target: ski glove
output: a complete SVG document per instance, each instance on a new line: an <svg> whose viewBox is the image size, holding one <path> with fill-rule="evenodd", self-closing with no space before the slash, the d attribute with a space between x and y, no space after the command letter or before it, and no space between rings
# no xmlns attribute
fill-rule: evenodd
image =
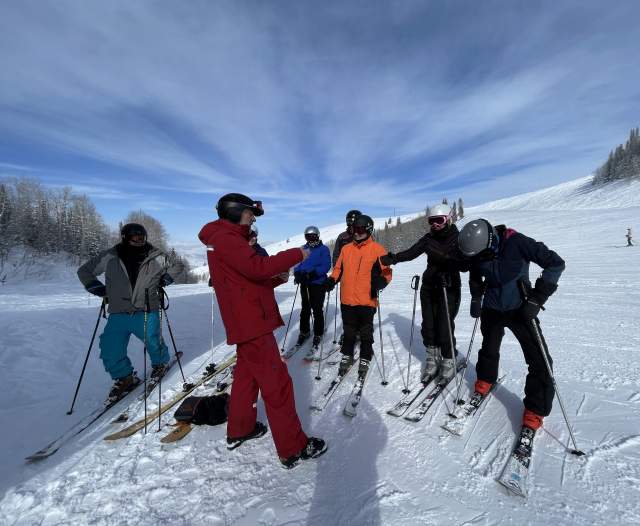
<svg viewBox="0 0 640 526"><path fill-rule="evenodd" d="M470 316L475 319L479 318L481 315L482 297L480 296L478 297L472 297L470 305Z"/></svg>
<svg viewBox="0 0 640 526"><path fill-rule="evenodd" d="M544 304L548 299L550 295L554 293L557 288L557 285L545 281L539 277L536 281L535 287L530 291L520 310L522 318L527 321L532 320L537 317Z"/></svg>
<svg viewBox="0 0 640 526"><path fill-rule="evenodd" d="M174 280L169 273L165 273L160 279L160 285L161 287L165 287L170 285L175 282L174 281Z"/></svg>
<svg viewBox="0 0 640 526"><path fill-rule="evenodd" d="M389 252L389 253L385 255L380 257L380 261L382 265L389 266L393 265L397 263L397 258L395 254L391 252Z"/></svg>
<svg viewBox="0 0 640 526"><path fill-rule="evenodd" d="M298 284L298 285L302 283L302 274L304 274L300 271L295 271L294 274L294 284Z"/></svg>
<svg viewBox="0 0 640 526"><path fill-rule="evenodd" d="M333 278L328 278L324 281L323 286L326 293L330 292L335 288L336 282Z"/></svg>
<svg viewBox="0 0 640 526"><path fill-rule="evenodd" d="M447 272L439 272L435 274L436 282L437 283L443 287L448 288L452 286L452 283L451 274Z"/></svg>
<svg viewBox="0 0 640 526"><path fill-rule="evenodd" d="M372 277L371 284L371 298L378 298L378 292L382 290L386 287L388 283L385 278L381 275L376 275Z"/></svg>
<svg viewBox="0 0 640 526"><path fill-rule="evenodd" d="M104 284L97 280L94 280L85 287L88 292L99 297L106 297L106 288Z"/></svg>

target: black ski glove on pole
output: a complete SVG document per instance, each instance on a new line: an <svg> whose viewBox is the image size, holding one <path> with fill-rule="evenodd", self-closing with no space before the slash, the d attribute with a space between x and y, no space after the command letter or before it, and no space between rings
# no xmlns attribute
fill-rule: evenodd
<svg viewBox="0 0 640 526"><path fill-rule="evenodd" d="M391 252L389 252L389 253L385 255L380 257L380 261L382 265L389 266L393 265L397 263L397 258L395 254Z"/></svg>
<svg viewBox="0 0 640 526"><path fill-rule="evenodd" d="M334 279L330 277L324 281L323 285L324 289L327 293L332 291L335 287L336 283Z"/></svg>
<svg viewBox="0 0 640 526"><path fill-rule="evenodd" d="M530 321L537 317L544 304L548 299L557 289L557 285L546 282L542 278L538 278L534 287L526 297L526 299L520 309L520 316L526 321Z"/></svg>

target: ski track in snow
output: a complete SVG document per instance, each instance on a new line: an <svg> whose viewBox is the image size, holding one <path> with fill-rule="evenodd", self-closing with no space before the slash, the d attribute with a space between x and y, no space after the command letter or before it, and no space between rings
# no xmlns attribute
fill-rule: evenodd
<svg viewBox="0 0 640 526"><path fill-rule="evenodd" d="M41 288L34 282L0 288L0 380L3 401L0 414L8 426L0 453L0 525L155 524L192 525L413 524L640 524L640 382L638 378L640 299L640 249L615 250L640 207L591 212L583 194L577 210L551 209L543 213L517 209L513 203L470 209L466 215L504 223L546 243L566 260L568 268L540 320L554 360L554 369L579 447L588 454L581 459L569 454L570 440L557 402L536 439L528 500L510 496L495 482L508 458L519 426L526 367L515 338L507 332L501 354L501 374L508 375L462 437L453 437L440 428L448 409L441 399L418 424L385 414L400 396L407 365L413 295L409 287L412 276L423 272L426 258L394 267L394 282L382 295L385 368L390 384L383 388L377 368L373 367L356 418L346 419L341 413L355 377L351 374L322 413L310 413L308 406L331 378L336 366L324 368L321 383L314 380L317 365L304 363L301 352L289 361L299 414L306 432L329 440L329 452L288 472L279 466L270 434L228 453L224 427L198 427L179 443L164 445L158 439L168 431L173 411L162 417L163 431L157 434L157 423L129 438L108 444L101 437L118 427L108 423L123 407L116 407L96 425L44 461L26 465L22 458L43 446L100 403L110 384L98 359L97 341L90 360L74 416L66 415L100 304L71 280ZM205 285L171 286L172 305L169 314L187 375L210 359L211 295ZM465 355L473 324L468 315L468 298L465 286L456 331L460 352ZM411 384L416 385L424 352L419 332L419 305L412 349ZM465 397L475 378L474 363L482 339L478 333L460 394ZM291 283L276 291L285 322L290 310L295 286ZM220 319L216 311L214 343L216 360L233 350L225 345ZM182 384L177 367L164 383L163 394L169 398ZM132 339L129 355L140 372L142 345ZM333 299L328 315L326 344L333 340ZM296 336L299 308L296 304L289 340ZM261 402L258 417L266 422ZM277 331L281 343L285 328Z"/></svg>

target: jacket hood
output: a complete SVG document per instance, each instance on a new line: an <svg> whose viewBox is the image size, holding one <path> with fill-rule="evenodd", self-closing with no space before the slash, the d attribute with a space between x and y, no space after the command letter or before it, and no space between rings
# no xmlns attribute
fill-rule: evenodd
<svg viewBox="0 0 640 526"><path fill-rule="evenodd" d="M236 224L224 219L219 219L203 226L198 235L201 242L206 245L212 244L214 239L219 235L226 233L236 233L249 241L250 235L250 229L249 225L242 225Z"/></svg>

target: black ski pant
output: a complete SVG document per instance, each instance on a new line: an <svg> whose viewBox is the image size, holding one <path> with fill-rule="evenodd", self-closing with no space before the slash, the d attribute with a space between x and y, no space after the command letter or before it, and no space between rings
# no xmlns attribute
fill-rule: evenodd
<svg viewBox="0 0 640 526"><path fill-rule="evenodd" d="M313 310L314 328L314 336L322 336L324 332L324 315L323 308L324 306L325 292L323 285L301 284L300 288L301 292L302 306L300 314L300 332L306 334L310 333L310 317Z"/></svg>
<svg viewBox="0 0 640 526"><path fill-rule="evenodd" d="M373 307L365 306L352 306L341 303L341 309L344 332L344 338L341 350L342 354L353 356L357 336L359 335L360 339L360 358L371 360L373 356L374 330L374 316L377 310Z"/></svg>
<svg viewBox="0 0 640 526"><path fill-rule="evenodd" d="M483 339L476 367L477 379L494 384L498 377L500 346L506 327L512 332L521 346L528 369L525 386L525 393L524 404L525 408L541 416L546 416L550 414L555 393L552 380L548 372L531 323L522 319L519 309L502 312L484 307L481 312L481 330ZM537 318L535 322L538 326L545 352L551 366L552 361Z"/></svg>
<svg viewBox="0 0 640 526"><path fill-rule="evenodd" d="M444 301L443 287L431 288L421 287L420 293L422 320L421 333L425 347L432 346L437 346L441 348L442 356L446 358L452 358L452 353L448 326L450 323L454 347L456 342L455 337L455 325L454 321L458 313L461 299L461 289L458 287L450 287L445 289L448 303L449 313L449 319L447 319Z"/></svg>

